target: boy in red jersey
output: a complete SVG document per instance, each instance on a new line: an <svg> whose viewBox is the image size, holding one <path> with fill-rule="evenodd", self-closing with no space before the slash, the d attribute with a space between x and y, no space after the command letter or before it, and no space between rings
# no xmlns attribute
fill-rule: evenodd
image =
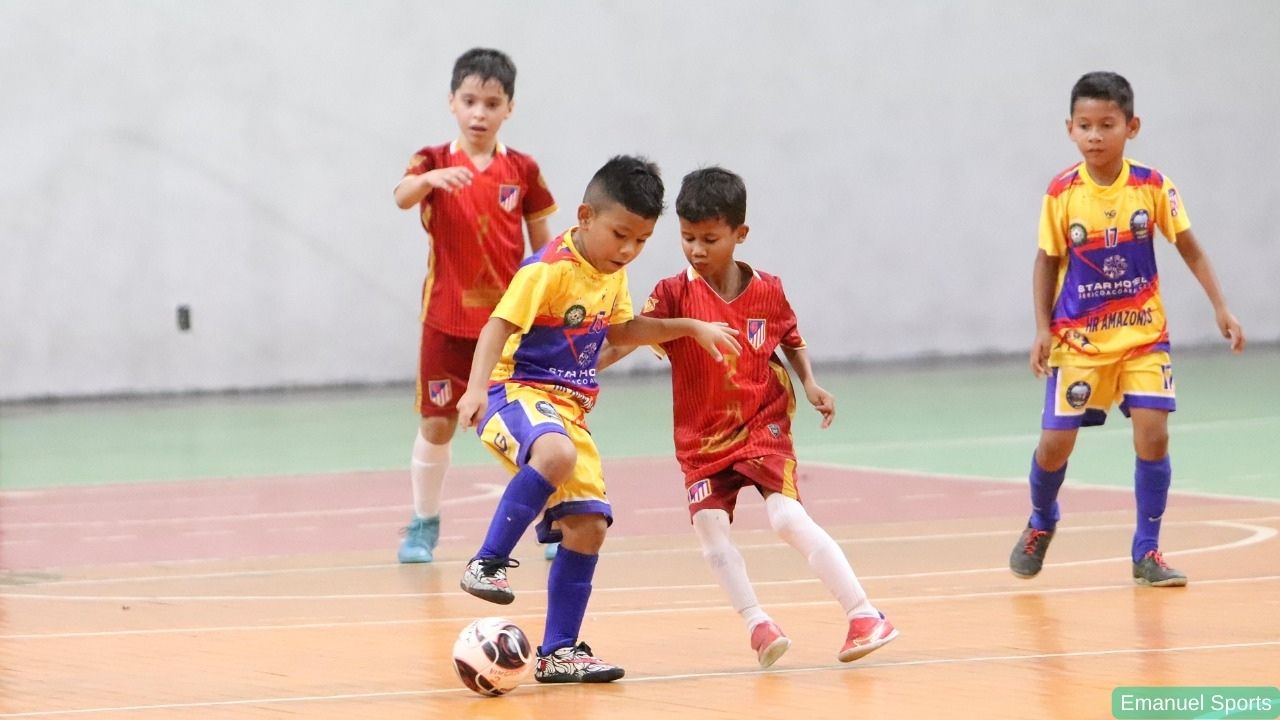
<svg viewBox="0 0 1280 720"><path fill-rule="evenodd" d="M760 666L769 667L790 647L790 640L760 606L746 572L745 563L729 534L738 491L753 486L763 495L770 524L780 537L806 557L812 570L841 604L850 625L838 658L845 663L862 657L896 638L898 631L871 603L838 544L813 521L799 501L790 424L795 402L790 376L774 349L781 348L799 378L808 401L821 413L823 429L835 418L835 398L816 383L797 321L778 279L734 259L734 250L747 237L745 185L739 176L716 166L694 171L685 177L676 204L685 256L691 265L683 272L658 283L644 307L643 316L659 318L686 317L727 324L744 338L742 354L728 360L728 373L685 338L661 344L672 365L675 443L685 482L692 522L706 560L745 623ZM635 348L608 345L601 354L601 369Z"/></svg>
<svg viewBox="0 0 1280 720"><path fill-rule="evenodd" d="M452 143L419 149L412 158L393 194L400 209L419 208L421 222L431 239L427 274L422 291L421 334L416 404L422 420L413 445L410 475L415 509L397 553L400 563L431 562L440 532L440 498L457 421L456 401L464 393L477 337L525 255L522 222L527 226L530 248L537 252L549 239L547 219L557 208L535 160L497 141L497 132L512 111L516 70L508 55L494 49L474 48L456 59L448 104L461 133Z"/></svg>
<svg viewBox="0 0 1280 720"><path fill-rule="evenodd" d="M599 660L578 636L590 596L599 553L613 518L598 451L585 420L597 397L596 360L606 338L629 345L659 343L686 336L719 365L723 352L740 352L735 330L698 320L634 317L624 268L641 252L663 208L664 187L657 166L640 157L618 156L603 165L589 183L577 213L578 223L524 262L479 337L467 391L457 404L463 428L476 427L483 441L512 475L492 517L483 544L468 565L459 584L466 592L496 604L509 604L515 599L505 571L520 564L510 556L523 532L541 516L536 528L540 541L564 540L548 572L546 624L533 677L542 683L611 682L624 676L624 669Z"/></svg>
<svg viewBox="0 0 1280 720"><path fill-rule="evenodd" d="M1242 327L1229 310L1210 263L1193 234L1179 194L1169 177L1124 157L1125 142L1137 135L1141 122L1134 114L1132 86L1122 76L1107 71L1084 74L1072 89L1066 129L1084 159L1054 178L1044 196L1033 279L1036 332L1029 358L1033 374L1047 378L1041 434L1029 475L1032 514L1010 557L1010 570L1020 578L1037 576L1060 517L1057 497L1080 426L1101 425L1114 401L1132 422L1135 463L1136 528L1131 548L1133 581L1146 586L1184 586L1187 576L1165 564L1159 549L1159 534L1172 476L1168 452L1168 414L1175 409L1174 383L1154 249L1154 229L1173 243L1212 303L1217 327L1236 353L1244 349Z"/></svg>

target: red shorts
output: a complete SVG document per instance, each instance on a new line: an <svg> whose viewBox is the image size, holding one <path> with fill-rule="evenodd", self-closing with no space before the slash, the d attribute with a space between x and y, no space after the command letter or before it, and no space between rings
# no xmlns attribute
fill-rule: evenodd
<svg viewBox="0 0 1280 720"><path fill-rule="evenodd" d="M796 459L779 455L770 455L738 461L727 468L705 478L686 478L685 484L690 516L703 509L720 509L726 511L732 521L738 493L744 487L753 486L763 494L765 490L777 492L796 500L800 501L795 476Z"/></svg>
<svg viewBox="0 0 1280 720"><path fill-rule="evenodd" d="M422 417L444 417L456 415L456 402L465 391L477 340L449 335L423 323L422 330L416 396L416 406Z"/></svg>

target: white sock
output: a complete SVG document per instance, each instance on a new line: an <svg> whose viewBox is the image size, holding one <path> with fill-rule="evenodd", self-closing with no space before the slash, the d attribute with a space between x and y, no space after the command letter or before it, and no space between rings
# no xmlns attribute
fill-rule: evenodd
<svg viewBox="0 0 1280 720"><path fill-rule="evenodd" d="M813 571L841 605L849 619L859 616L870 615L878 616L878 610L872 605L840 547L828 533L815 523L798 501L775 492L765 500L768 517L771 525L780 538L804 555Z"/></svg>
<svg viewBox="0 0 1280 720"><path fill-rule="evenodd" d="M424 438L420 430L416 434L412 453L410 474L415 514L421 518L428 518L439 515L444 477L449 466L451 455L451 445L447 443L440 445L430 443Z"/></svg>
<svg viewBox="0 0 1280 720"><path fill-rule="evenodd" d="M746 572L745 561L730 538L730 521L726 511L715 509L707 509L696 512L693 518L694 529L701 545L703 557L715 575L720 585L729 596L732 607L744 618L750 631L757 624L771 619L759 604Z"/></svg>

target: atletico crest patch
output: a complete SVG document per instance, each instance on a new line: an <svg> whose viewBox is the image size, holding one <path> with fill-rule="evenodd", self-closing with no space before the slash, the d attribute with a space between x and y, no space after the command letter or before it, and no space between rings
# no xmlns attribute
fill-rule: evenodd
<svg viewBox="0 0 1280 720"><path fill-rule="evenodd" d="M520 189L518 185L500 185L498 191L498 200L501 207L508 212L513 212L518 208L520 193Z"/></svg>
<svg viewBox="0 0 1280 720"><path fill-rule="evenodd" d="M450 380L446 379L442 380L432 380L428 381L428 396L431 403L437 406L443 407L449 403L452 397Z"/></svg>
<svg viewBox="0 0 1280 720"><path fill-rule="evenodd" d="M711 495L711 481L709 477L696 482L688 488L688 504L693 505L705 499Z"/></svg>
<svg viewBox="0 0 1280 720"><path fill-rule="evenodd" d="M766 319L747 319L747 341L753 348L757 349L761 348L766 338Z"/></svg>

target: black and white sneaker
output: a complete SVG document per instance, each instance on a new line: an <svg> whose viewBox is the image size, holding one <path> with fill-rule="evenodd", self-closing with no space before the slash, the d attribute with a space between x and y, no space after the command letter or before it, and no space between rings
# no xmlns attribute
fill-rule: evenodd
<svg viewBox="0 0 1280 720"><path fill-rule="evenodd" d="M583 641L577 645L563 648L546 655L539 654L534 674L535 680L544 683L596 683L611 682L622 678L625 673L624 669L605 662L594 656L589 646Z"/></svg>
<svg viewBox="0 0 1280 720"><path fill-rule="evenodd" d="M506 575L506 568L519 567L519 560L505 558L474 558L468 563L459 586L468 593L490 602L505 605L514 601L514 594L510 588Z"/></svg>

